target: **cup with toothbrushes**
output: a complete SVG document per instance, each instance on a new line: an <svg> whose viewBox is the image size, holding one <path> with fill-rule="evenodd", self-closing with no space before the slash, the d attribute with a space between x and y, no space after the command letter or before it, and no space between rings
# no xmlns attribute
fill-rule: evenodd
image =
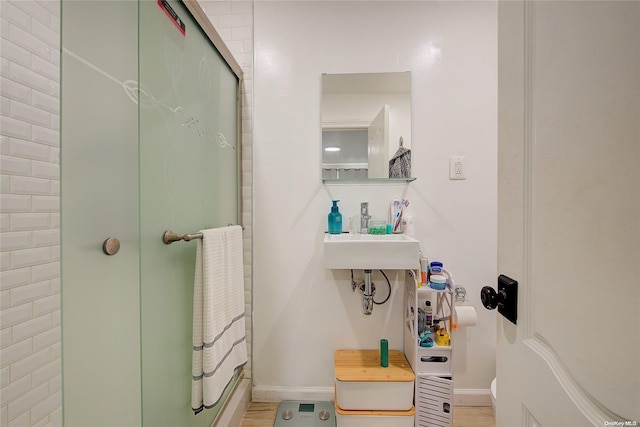
<svg viewBox="0 0 640 427"><path fill-rule="evenodd" d="M402 224L403 226L403 218L402 218L404 210L409 205L409 201L406 199L395 199L391 206L391 217L392 233L402 233L403 231Z"/></svg>

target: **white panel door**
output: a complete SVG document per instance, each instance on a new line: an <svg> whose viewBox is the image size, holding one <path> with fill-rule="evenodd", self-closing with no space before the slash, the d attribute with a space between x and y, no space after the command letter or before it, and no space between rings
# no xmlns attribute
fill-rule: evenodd
<svg viewBox="0 0 640 427"><path fill-rule="evenodd" d="M389 105L384 105L373 120L371 124L368 128L368 178L389 178L388 162L390 157L389 154Z"/></svg>
<svg viewBox="0 0 640 427"><path fill-rule="evenodd" d="M639 425L640 417L640 178L640 2L532 2L499 2L499 204L498 271L520 282L517 326L498 315L497 370L497 426L508 427L519 425L570 426Z"/></svg>

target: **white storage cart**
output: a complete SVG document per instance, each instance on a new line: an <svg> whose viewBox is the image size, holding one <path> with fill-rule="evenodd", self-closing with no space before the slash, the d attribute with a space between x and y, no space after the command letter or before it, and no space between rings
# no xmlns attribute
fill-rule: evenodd
<svg viewBox="0 0 640 427"><path fill-rule="evenodd" d="M407 269L405 283L405 296L404 353L415 374L415 427L451 427L453 423L453 340L452 335L453 281L449 273L446 290L435 290L428 287L418 287L418 272ZM449 335L449 345L439 345L436 341L435 333L430 335L434 343L432 347L420 347L418 307L425 311L426 301L431 301L434 321L440 319Z"/></svg>

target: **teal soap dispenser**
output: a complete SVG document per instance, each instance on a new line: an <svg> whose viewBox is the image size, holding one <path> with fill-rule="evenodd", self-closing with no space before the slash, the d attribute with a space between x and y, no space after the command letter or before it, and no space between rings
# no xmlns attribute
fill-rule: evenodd
<svg viewBox="0 0 640 427"><path fill-rule="evenodd" d="M339 211L337 204L340 200L333 200L333 205L331 211L328 215L328 230L330 234L342 234L342 215Z"/></svg>

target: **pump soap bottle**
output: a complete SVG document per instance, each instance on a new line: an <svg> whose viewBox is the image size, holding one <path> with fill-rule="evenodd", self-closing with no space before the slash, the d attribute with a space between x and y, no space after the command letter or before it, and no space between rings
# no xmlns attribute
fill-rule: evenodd
<svg viewBox="0 0 640 427"><path fill-rule="evenodd" d="M328 230L330 234L342 234L342 215L339 211L337 204L340 200L332 200L333 205L331 211L328 215Z"/></svg>

